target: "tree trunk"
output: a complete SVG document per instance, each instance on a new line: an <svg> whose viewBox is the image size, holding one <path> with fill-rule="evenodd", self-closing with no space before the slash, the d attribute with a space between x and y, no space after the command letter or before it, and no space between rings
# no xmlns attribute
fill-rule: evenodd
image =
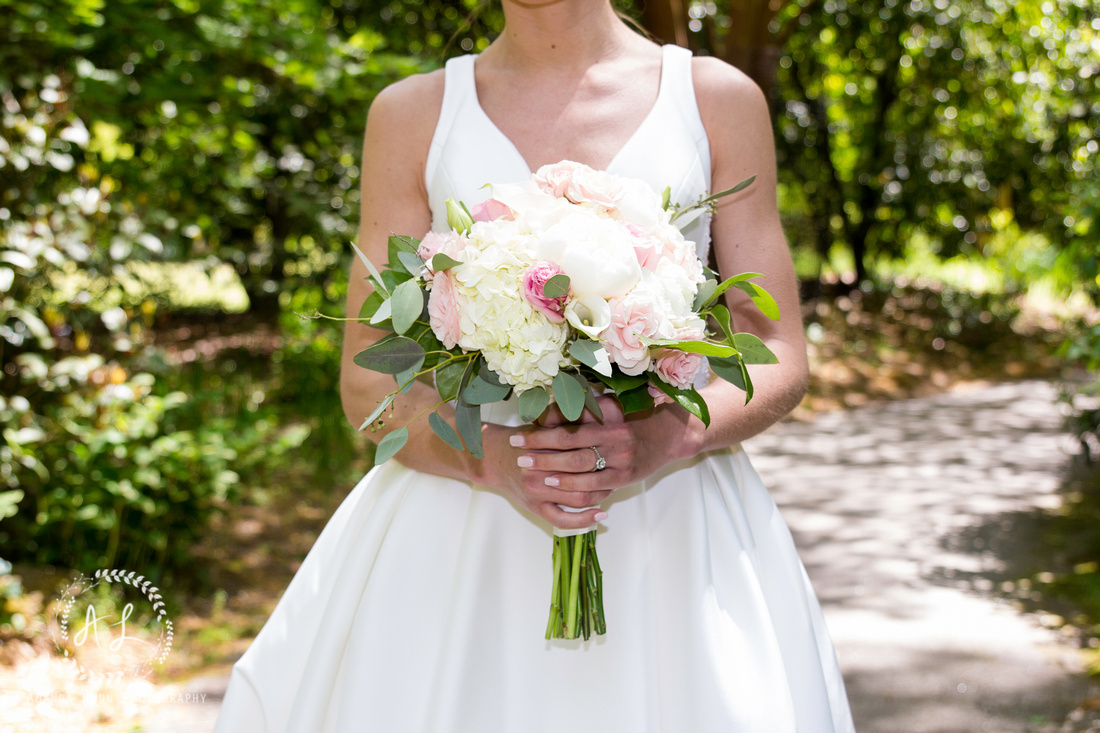
<svg viewBox="0 0 1100 733"><path fill-rule="evenodd" d="M647 31L658 41L664 43L671 43L684 47L689 47L686 7L683 0L646 0L643 10L642 22Z"/></svg>

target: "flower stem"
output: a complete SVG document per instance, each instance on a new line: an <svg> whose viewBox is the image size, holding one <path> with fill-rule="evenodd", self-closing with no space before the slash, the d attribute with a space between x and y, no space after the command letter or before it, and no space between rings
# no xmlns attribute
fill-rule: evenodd
<svg viewBox="0 0 1100 733"><path fill-rule="evenodd" d="M569 537L573 551L573 556L570 569L570 580L565 633L567 639L575 639L577 635L577 617L580 610L579 587L579 582L583 551L585 546L585 541L576 541L578 536Z"/></svg>

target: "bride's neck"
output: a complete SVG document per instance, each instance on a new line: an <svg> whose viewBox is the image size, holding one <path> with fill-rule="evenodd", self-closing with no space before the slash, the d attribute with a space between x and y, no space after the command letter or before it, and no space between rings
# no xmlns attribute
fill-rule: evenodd
<svg viewBox="0 0 1100 733"><path fill-rule="evenodd" d="M516 70L543 68L583 69L622 52L634 41L641 40L618 17L607 0L546 0L517 3L512 0L502 0L506 22L502 33L483 55L497 57L493 60Z"/></svg>

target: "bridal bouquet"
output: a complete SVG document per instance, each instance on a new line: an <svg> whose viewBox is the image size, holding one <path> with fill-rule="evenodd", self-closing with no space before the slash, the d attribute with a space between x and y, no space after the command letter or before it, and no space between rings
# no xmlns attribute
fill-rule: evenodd
<svg viewBox="0 0 1100 733"><path fill-rule="evenodd" d="M759 273L743 273L722 281L697 258L694 242L686 241L677 227L714 205L714 200L748 186L753 179L684 208L669 204L669 189L660 197L645 183L566 161L539 169L529 180L515 184L489 184L491 198L471 208L453 200L447 200L448 231L427 233L420 241L406 236L390 236L387 267L380 271L358 249L374 289L358 317L391 333L354 357L357 365L396 377L396 389L385 397L359 429L375 425L398 397L420 379L432 382L440 397L427 422L447 444L481 458L481 406L514 397L522 420L535 422L553 401L567 420L577 420L586 408L602 420L596 394L613 393L627 414L675 401L709 426L709 409L694 385L707 367L753 396L747 363L775 363L775 357L755 335L732 332L729 310L718 300L731 286L744 290L765 315L778 320L776 301L753 281ZM601 572L595 550L595 527L578 534L556 530L553 551L554 578L546 639L605 633ZM408 426L391 430L377 445L376 463L390 459L408 442ZM454 402L454 426L436 410L447 402ZM708 318L717 324L717 332L708 331Z"/></svg>

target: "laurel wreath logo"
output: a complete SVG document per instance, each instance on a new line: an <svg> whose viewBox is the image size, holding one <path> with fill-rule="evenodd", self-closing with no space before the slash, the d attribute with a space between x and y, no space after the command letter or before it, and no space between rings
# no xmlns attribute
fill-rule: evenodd
<svg viewBox="0 0 1100 733"><path fill-rule="evenodd" d="M174 625L166 613L166 607L158 588L149 580L133 571L118 569L100 569L95 572L93 583L82 573L70 583L59 600L57 618L60 631L60 641L55 641L58 650L77 667L79 679L94 678L110 681L129 675L144 677L150 673L154 665L165 661L171 649L174 636ZM70 655L66 645L69 640L69 616L79 596L102 583L122 583L133 587L141 592L150 602L161 628L156 648L146 660L127 669L103 673L86 668L80 661Z"/></svg>

